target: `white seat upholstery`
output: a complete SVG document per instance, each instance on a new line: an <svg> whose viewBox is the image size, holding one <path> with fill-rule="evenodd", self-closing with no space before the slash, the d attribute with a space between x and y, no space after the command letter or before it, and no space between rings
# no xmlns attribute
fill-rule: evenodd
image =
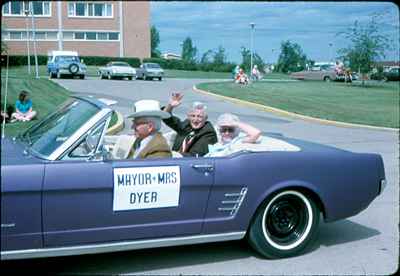
<svg viewBox="0 0 400 276"><path fill-rule="evenodd" d="M113 159L125 159L127 158L130 151L131 150L136 139L137 138L132 135L121 135L117 136L116 140L111 152L111 155Z"/></svg>

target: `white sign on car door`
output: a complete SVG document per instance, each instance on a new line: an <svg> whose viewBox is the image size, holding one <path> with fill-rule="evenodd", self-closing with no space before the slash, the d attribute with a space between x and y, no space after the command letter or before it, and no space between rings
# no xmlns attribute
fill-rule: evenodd
<svg viewBox="0 0 400 276"><path fill-rule="evenodd" d="M180 183L180 166L160 166L158 167L147 167L125 168L114 168L114 175L113 204L113 211L117 211L154 208L173 207L179 205Z"/></svg>

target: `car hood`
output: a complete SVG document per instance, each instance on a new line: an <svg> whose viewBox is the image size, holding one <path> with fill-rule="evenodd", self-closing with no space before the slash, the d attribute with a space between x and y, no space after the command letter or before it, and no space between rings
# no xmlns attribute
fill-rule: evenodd
<svg viewBox="0 0 400 276"><path fill-rule="evenodd" d="M41 159L39 159L32 155L27 151L25 150L25 146L19 142L6 137L7 138L1 139L1 162L2 166L5 165L28 164L38 163L42 163L44 161Z"/></svg>

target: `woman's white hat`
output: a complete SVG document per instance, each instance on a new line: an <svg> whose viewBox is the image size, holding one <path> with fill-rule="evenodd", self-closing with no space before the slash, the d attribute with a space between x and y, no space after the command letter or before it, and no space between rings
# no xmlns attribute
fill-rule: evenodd
<svg viewBox="0 0 400 276"><path fill-rule="evenodd" d="M159 101L153 100L138 100L134 105L134 113L128 116L128 118L143 117L160 117L161 119L165 119L171 117L170 113L161 110Z"/></svg>
<svg viewBox="0 0 400 276"><path fill-rule="evenodd" d="M239 117L230 113L225 113L221 115L220 115L217 120L217 126L231 126L236 124L240 122Z"/></svg>

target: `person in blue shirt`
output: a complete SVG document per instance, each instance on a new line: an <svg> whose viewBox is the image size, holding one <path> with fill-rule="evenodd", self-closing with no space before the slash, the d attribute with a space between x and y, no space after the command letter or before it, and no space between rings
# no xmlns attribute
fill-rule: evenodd
<svg viewBox="0 0 400 276"><path fill-rule="evenodd" d="M29 92L22 90L20 93L15 105L16 112L12 114L12 121L29 121L35 117L37 113L32 108L32 102L30 98L29 100Z"/></svg>

